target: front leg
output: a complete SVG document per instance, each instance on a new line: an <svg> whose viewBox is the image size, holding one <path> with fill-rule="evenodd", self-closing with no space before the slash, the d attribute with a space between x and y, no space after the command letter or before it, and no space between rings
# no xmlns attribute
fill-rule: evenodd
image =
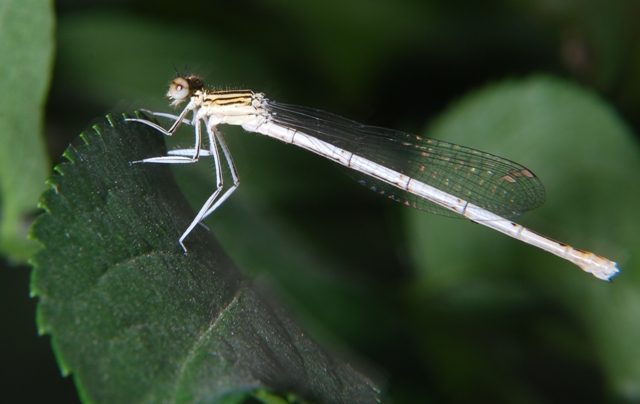
<svg viewBox="0 0 640 404"><path fill-rule="evenodd" d="M171 119L175 122L181 118L177 115L160 112L155 112L150 110L144 109L142 109L138 110L154 116L162 117ZM192 124L190 120L186 119L182 119L182 123L187 125L191 125Z"/></svg>
<svg viewBox="0 0 640 404"><path fill-rule="evenodd" d="M132 162L132 164L141 163L154 163L177 164L185 164L197 162L200 156L201 140L201 123L200 118L197 117L197 110L194 110L194 117L193 122L195 122L194 129L195 127L195 144L193 149L182 149L185 150L192 151L191 156L179 155L171 155L170 152L168 156L154 157ZM144 123L159 130L164 133L170 136L172 134L171 130L177 127L180 121L189 121L182 118L189 110L185 108L185 109L181 115L174 124L168 131L156 124L150 121L138 119L130 119L130 120Z"/></svg>
<svg viewBox="0 0 640 404"><path fill-rule="evenodd" d="M181 113L179 116L175 117L175 121L172 125L168 130L165 129L161 126L155 123L145 119L135 118L125 118L125 121L139 122L148 125L162 133L167 136L172 136L183 122L189 124L191 124L189 120L185 119L188 112L194 110L194 121L197 120L197 108L196 110L192 102L190 102ZM174 116L169 114L157 113L147 110L143 111L148 112L154 115L163 116L167 116L173 118Z"/></svg>

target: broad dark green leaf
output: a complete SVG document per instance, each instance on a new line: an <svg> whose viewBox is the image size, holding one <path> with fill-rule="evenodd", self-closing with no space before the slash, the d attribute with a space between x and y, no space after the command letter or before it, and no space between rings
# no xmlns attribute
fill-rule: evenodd
<svg viewBox="0 0 640 404"><path fill-rule="evenodd" d="M64 152L68 161L55 167L58 173L48 181L52 188L43 195L40 206L47 212L36 220L30 235L44 247L33 259L32 294L39 297L38 324L40 332L52 335L54 349L64 374L73 374L81 396L88 402L214 402L237 401L238 393L267 389L282 394L291 393L320 402L376 402L379 391L369 379L335 359L289 319L282 310L266 302L246 280L206 229L200 226L186 239L190 254L184 255L177 240L195 214L180 192L167 165L151 164L129 165L130 161L165 154L162 134L144 125L124 122L121 118L108 117L110 125L99 125L80 136L83 141Z"/></svg>
<svg viewBox="0 0 640 404"><path fill-rule="evenodd" d="M2 203L0 234L0 250L14 259L26 260L34 246L25 239L24 215L35 211L38 196L43 190L49 164L45 150L46 146L42 135L45 99L49 85L54 51L54 19L53 2L38 0L5 0L0 5L0 54L2 58L3 72L0 76L0 86L3 94L0 98L0 195Z"/></svg>

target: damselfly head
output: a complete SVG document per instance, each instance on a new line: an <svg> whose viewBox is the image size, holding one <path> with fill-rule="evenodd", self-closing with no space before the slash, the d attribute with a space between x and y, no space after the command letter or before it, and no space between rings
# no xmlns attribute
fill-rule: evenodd
<svg viewBox="0 0 640 404"><path fill-rule="evenodd" d="M174 79L171 83L166 96L172 100L171 105L173 106L177 106L181 103L189 98L197 91L203 89L203 82L200 77L196 76L183 77L179 76Z"/></svg>

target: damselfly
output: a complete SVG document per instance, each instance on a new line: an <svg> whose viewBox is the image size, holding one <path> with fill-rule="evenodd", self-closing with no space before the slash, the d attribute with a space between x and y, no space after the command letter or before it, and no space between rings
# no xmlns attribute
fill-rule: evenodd
<svg viewBox="0 0 640 404"><path fill-rule="evenodd" d="M449 216L463 217L554 254L571 262L600 279L609 280L618 273L617 264L599 255L574 248L534 232L508 219L540 206L544 202L545 192L540 180L528 169L512 161L466 147L398 131L363 125L323 111L271 101L262 94L247 90L210 91L204 88L203 81L196 76L174 78L167 94L175 107L185 101L189 102L178 116L170 114L147 111L153 115L173 119L174 123L168 130L149 120L133 118L127 120L144 123L169 136L173 135L182 124L193 125L195 129L195 144L193 149L182 149L170 151L167 156L148 158L137 162L146 163L194 163L202 156L212 157L214 161L217 187L178 241L186 253L184 241L197 224L217 209L239 185L239 176L229 150L218 128L219 124L240 125L247 131L259 133L309 150L350 169L359 182L392 199L415 208ZM233 184L225 189L222 168L222 155L229 168ZM209 149L202 149L201 121L205 121ZM191 120L186 118L193 111Z"/></svg>

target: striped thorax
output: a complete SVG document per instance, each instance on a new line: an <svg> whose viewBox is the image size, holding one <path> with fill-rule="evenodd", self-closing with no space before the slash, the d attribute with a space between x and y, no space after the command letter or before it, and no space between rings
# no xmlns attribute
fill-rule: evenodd
<svg viewBox="0 0 640 404"><path fill-rule="evenodd" d="M166 96L172 100L171 105L176 106L190 98L187 110L196 110L196 119L208 118L209 125L225 124L257 127L267 119L267 113L263 107L264 99L264 93L256 93L251 90L224 90L218 91L208 90L204 88L202 80L196 76L174 78Z"/></svg>

